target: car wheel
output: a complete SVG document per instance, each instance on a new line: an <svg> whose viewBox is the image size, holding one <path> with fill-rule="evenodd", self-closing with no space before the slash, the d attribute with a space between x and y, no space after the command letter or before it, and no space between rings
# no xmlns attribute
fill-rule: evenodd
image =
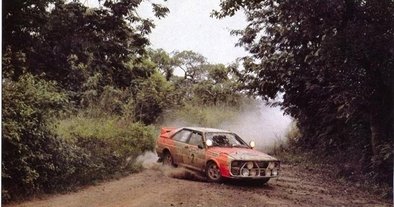
<svg viewBox="0 0 394 207"><path fill-rule="evenodd" d="M206 175L208 179L208 181L213 182L217 182L221 181L222 178L219 167L217 165L215 162L210 162L207 164L206 171Z"/></svg>
<svg viewBox="0 0 394 207"><path fill-rule="evenodd" d="M174 163L173 157L172 156L170 152L165 152L163 156L163 165L168 166L175 166Z"/></svg>

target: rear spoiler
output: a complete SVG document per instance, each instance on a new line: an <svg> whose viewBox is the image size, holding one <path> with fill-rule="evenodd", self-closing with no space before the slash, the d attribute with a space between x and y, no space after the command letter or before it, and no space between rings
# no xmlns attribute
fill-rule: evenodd
<svg viewBox="0 0 394 207"><path fill-rule="evenodd" d="M160 136L160 137L165 138L169 138L169 134L168 133L173 131L177 128L173 127L163 127L162 129L161 127Z"/></svg>

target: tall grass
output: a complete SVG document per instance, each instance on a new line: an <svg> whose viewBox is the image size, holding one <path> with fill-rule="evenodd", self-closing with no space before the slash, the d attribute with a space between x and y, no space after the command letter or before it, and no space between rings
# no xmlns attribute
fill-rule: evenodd
<svg viewBox="0 0 394 207"><path fill-rule="evenodd" d="M147 126L141 123L137 123L129 122L117 116L107 117L94 117L75 116L60 120L55 130L56 134L72 145L73 145L85 152L88 155L81 161L88 164L83 165L83 169L79 169L78 174L80 178L77 182L84 183L90 183L96 180L111 177L116 177L141 170L141 166L135 162L136 157L146 151L152 151L154 148L155 140L157 133L153 126Z"/></svg>
<svg viewBox="0 0 394 207"><path fill-rule="evenodd" d="M140 123L135 123L129 122L119 117L107 117L93 118L78 116L59 121L58 127L56 129L56 133L60 136L78 145L85 139L96 140L106 143L106 147L111 148L113 152L122 156L136 156L147 150L153 150L154 146L155 137L157 133L153 126L146 126Z"/></svg>

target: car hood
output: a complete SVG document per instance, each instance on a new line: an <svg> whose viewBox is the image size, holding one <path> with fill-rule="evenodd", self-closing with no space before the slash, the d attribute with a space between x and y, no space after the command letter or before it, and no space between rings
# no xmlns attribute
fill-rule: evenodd
<svg viewBox="0 0 394 207"><path fill-rule="evenodd" d="M253 149L244 148L230 147L232 148L216 147L212 147L208 150L214 153L222 153L226 154L231 157L235 160L249 160L262 161L273 160L277 160L277 159L271 156L261 152Z"/></svg>

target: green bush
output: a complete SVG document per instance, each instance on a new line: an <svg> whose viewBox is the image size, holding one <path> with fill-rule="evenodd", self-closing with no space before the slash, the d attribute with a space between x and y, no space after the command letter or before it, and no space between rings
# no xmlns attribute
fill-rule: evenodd
<svg viewBox="0 0 394 207"><path fill-rule="evenodd" d="M127 172L135 170L134 162L134 158L143 153L144 151L153 150L156 136L155 132L156 130L151 126L146 126L140 123L130 123L117 117L99 118L89 118L77 116L64 120L60 121L56 133L65 138L77 146L85 150L91 157L92 162L98 166L93 169L90 169L92 178L102 178L117 173Z"/></svg>
<svg viewBox="0 0 394 207"><path fill-rule="evenodd" d="M131 117L135 119L135 121L141 122L145 124L152 124L156 122L158 117L162 114L163 110L167 108L172 104L171 93L174 89L172 85L164 79L164 78L159 72L155 72L147 79L142 81L137 85L134 97L129 100L133 105L132 113Z"/></svg>
<svg viewBox="0 0 394 207"><path fill-rule="evenodd" d="M155 123L157 119L165 109L170 107L173 103L173 95L174 89L173 85L164 78L158 71L154 71L148 78L141 78L133 80L132 86L125 88L119 88L109 85L103 87L101 91L97 89L96 82L96 76L93 76L88 83L89 87L83 93L81 96L81 105L76 107L79 114L83 113L85 117L93 117L97 118L111 116L117 116L124 117L133 122L141 122L147 125Z"/></svg>
<svg viewBox="0 0 394 207"><path fill-rule="evenodd" d="M49 126L53 118L66 102L66 96L58 90L55 83L42 80L30 74L24 74L16 81L8 79L3 79L2 88L2 147L2 195L4 202L18 194L23 195L30 194L40 190L49 183L50 173L56 172L57 163L53 163L53 155L58 149L58 144L50 130Z"/></svg>
<svg viewBox="0 0 394 207"><path fill-rule="evenodd" d="M67 102L67 97L58 90L55 83L42 80L37 77L28 74L22 76L19 80L15 81L7 79L3 79L2 116L3 137L2 142L2 196L3 202L16 199L42 192L51 192L68 190L76 186L87 184L99 179L105 178L122 173L126 173L137 170L133 162L135 157L147 150L153 150L155 134L154 128L138 123L129 123L118 118L86 118L76 117L61 121L54 132L55 117ZM58 138L57 134L64 138Z"/></svg>

